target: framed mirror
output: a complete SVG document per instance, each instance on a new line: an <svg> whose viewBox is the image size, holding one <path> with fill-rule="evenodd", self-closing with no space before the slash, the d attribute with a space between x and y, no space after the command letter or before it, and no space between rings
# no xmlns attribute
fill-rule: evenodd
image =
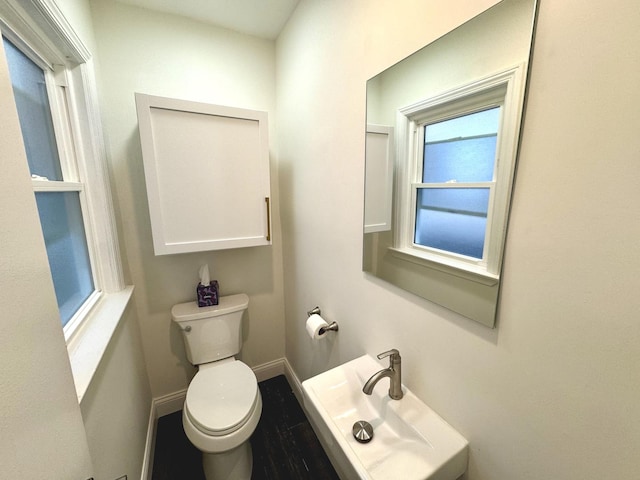
<svg viewBox="0 0 640 480"><path fill-rule="evenodd" d="M510 200L516 163L536 9L536 0L504 0L367 81L365 200L363 239L363 271L490 327L495 326L495 321Z"/></svg>

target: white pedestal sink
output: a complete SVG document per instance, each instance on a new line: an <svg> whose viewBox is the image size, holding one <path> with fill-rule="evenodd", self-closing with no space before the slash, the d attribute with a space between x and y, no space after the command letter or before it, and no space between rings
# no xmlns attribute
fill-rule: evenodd
<svg viewBox="0 0 640 480"><path fill-rule="evenodd" d="M341 477L345 480L358 478L376 480L456 480L466 471L468 454L468 442L456 431L411 392L403 386L404 397L400 400L393 400L388 396L389 380L384 378L375 388L371 397L362 393L362 387L369 377L384 367L369 355L365 355L307 380L302 383L305 407L316 432ZM367 443L360 443L353 437L352 426L359 420L365 420L373 426L373 439Z"/></svg>

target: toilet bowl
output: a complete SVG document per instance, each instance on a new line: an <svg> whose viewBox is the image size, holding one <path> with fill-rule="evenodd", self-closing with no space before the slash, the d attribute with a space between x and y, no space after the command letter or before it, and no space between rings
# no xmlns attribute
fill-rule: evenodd
<svg viewBox="0 0 640 480"><path fill-rule="evenodd" d="M240 329L242 313L248 306L248 297L242 294L222 298L217 306L199 308L195 302L173 306L172 318L181 328L189 361L198 366L198 370L188 387L183 410L183 428L191 443L202 452L203 469L207 480L250 480L253 462L249 439L258 424L262 410L262 401L256 378L251 368L233 356L239 352L241 343Z"/></svg>
<svg viewBox="0 0 640 480"><path fill-rule="evenodd" d="M249 438L257 426L262 410L262 400L253 371L246 364L234 359L227 359L202 366L189 386L183 410L183 427L187 436L194 446L203 452L203 465L207 479L211 478L216 480L247 479L251 478L252 457Z"/></svg>

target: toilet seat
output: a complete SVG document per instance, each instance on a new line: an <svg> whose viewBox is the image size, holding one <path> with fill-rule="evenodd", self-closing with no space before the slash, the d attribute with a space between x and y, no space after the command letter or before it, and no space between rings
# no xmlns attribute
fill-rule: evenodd
<svg viewBox="0 0 640 480"><path fill-rule="evenodd" d="M213 436L221 436L230 434L243 426L254 411L259 395L256 377L252 370L245 364L236 360L226 362L217 362L199 370L191 382L188 389L185 402L185 413L196 428L205 434Z"/></svg>

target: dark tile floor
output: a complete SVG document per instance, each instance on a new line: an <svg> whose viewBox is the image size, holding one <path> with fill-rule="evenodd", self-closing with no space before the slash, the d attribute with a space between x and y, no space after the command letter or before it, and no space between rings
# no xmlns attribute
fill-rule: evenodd
<svg viewBox="0 0 640 480"><path fill-rule="evenodd" d="M263 409L260 421L251 439L254 460L252 480L339 480L294 395L285 377L282 375L259 383L263 404ZM201 454L187 439L182 428L181 411L162 417L158 421L152 480L204 480L201 462Z"/></svg>

